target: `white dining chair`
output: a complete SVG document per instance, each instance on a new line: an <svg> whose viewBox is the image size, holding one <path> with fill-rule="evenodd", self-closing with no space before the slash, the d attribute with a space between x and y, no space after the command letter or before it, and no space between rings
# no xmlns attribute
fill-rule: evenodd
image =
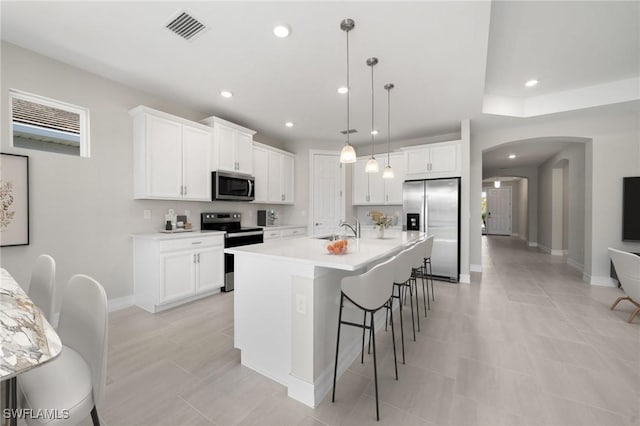
<svg viewBox="0 0 640 426"><path fill-rule="evenodd" d="M102 401L106 385L108 311L105 289L95 280L85 275L75 275L70 280L65 292L61 308L59 325L57 331L63 344L62 352L58 357L47 363L20 375L18 379L24 398L25 408L33 410L68 410L68 419L58 418L43 422L35 418L26 420L29 426L76 425L90 414L94 425L99 426L97 407Z"/></svg>
<svg viewBox="0 0 640 426"><path fill-rule="evenodd" d="M626 295L618 298L611 307L611 311L617 306L620 301L627 300L636 306L636 308L627 319L630 324L638 313L640 313L640 256L630 253L610 248L608 250L621 286Z"/></svg>
<svg viewBox="0 0 640 426"><path fill-rule="evenodd" d="M37 258L32 271L28 295L31 300L42 312L45 318L55 327L54 320L55 313L54 309L55 297L55 282L56 264L54 259L50 255L42 254Z"/></svg>
<svg viewBox="0 0 640 426"><path fill-rule="evenodd" d="M341 330L341 325L347 325L371 331L370 337L373 349L374 379L376 403L376 416L379 421L379 405L377 371L377 359L375 337L375 327L374 314L382 308L388 307L393 291L394 257L382 263L377 265L363 274L342 278L341 285L341 294L339 311L335 361L333 381L332 402L335 402L337 370ZM360 324L349 321L343 320L343 310L345 299L364 311L365 315L370 313L370 324ZM395 368L395 378L398 379L397 361L393 320L393 312L391 311L392 336Z"/></svg>

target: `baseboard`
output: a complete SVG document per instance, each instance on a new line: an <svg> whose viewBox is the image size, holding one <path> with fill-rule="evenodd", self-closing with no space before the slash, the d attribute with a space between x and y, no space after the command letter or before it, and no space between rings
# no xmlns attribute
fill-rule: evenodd
<svg viewBox="0 0 640 426"><path fill-rule="evenodd" d="M111 312L117 311L134 305L134 295L124 296L125 297L116 298L108 300L108 311Z"/></svg>
<svg viewBox="0 0 640 426"><path fill-rule="evenodd" d="M538 243L536 242L529 241L528 244L529 247L538 247Z"/></svg>
<svg viewBox="0 0 640 426"><path fill-rule="evenodd" d="M583 273L583 281L585 281L591 285L597 286L610 287L617 287L617 282L610 277L606 276L593 276L587 273Z"/></svg>
<svg viewBox="0 0 640 426"><path fill-rule="evenodd" d="M513 233L512 232L511 237L515 237L519 238L520 237L519 233Z"/></svg>
<svg viewBox="0 0 640 426"><path fill-rule="evenodd" d="M470 274L460 274L459 277L459 282L462 283L470 284L471 281Z"/></svg>
<svg viewBox="0 0 640 426"><path fill-rule="evenodd" d="M584 265L579 263L573 259L569 258L568 257L566 263L573 268L579 271L579 272L583 272L584 268Z"/></svg>
<svg viewBox="0 0 640 426"><path fill-rule="evenodd" d="M568 249L564 249L566 250L562 250L563 255L568 255L569 253Z"/></svg>
<svg viewBox="0 0 640 426"><path fill-rule="evenodd" d="M470 264L470 271L473 272L482 272L482 265Z"/></svg>
<svg viewBox="0 0 640 426"><path fill-rule="evenodd" d="M563 250L550 249L549 247L544 246L540 244L536 246L542 251L553 256L562 256L565 254Z"/></svg>

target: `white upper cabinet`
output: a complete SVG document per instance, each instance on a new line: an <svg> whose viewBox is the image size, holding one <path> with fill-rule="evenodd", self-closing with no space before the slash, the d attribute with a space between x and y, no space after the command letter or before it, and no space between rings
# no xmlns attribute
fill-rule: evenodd
<svg viewBox="0 0 640 426"><path fill-rule="evenodd" d="M222 170L246 174L253 174L253 135L257 132L245 128L217 117L210 117L200 121L204 124L214 128L213 147L211 162L214 170Z"/></svg>
<svg viewBox="0 0 640 426"><path fill-rule="evenodd" d="M268 166L269 154L267 150L256 145L253 148L253 162L255 182L255 192L254 190L255 197L254 202L259 203L266 203L268 200L268 190L269 168Z"/></svg>
<svg viewBox="0 0 640 426"><path fill-rule="evenodd" d="M382 176L384 168L387 163L387 155L380 154L377 158L380 171L377 173L365 173L365 166L370 157L364 157L356 161L352 166L352 205L389 205L402 204L402 185L405 179L405 161L404 153L394 153L389 156L390 163L394 171L394 179L383 179Z"/></svg>
<svg viewBox="0 0 640 426"><path fill-rule="evenodd" d="M408 178L413 179L424 179L433 178L456 177L461 175L460 140L446 142L436 143L413 147L403 149L406 156L406 173Z"/></svg>
<svg viewBox="0 0 640 426"><path fill-rule="evenodd" d="M283 204L294 204L295 180L295 157L293 154L254 142L253 147L253 154L255 185L255 203Z"/></svg>
<svg viewBox="0 0 640 426"><path fill-rule="evenodd" d="M211 201L211 176L210 172L211 132L209 128L194 122L143 106L139 106L128 112L134 117L134 198L139 199L155 199L178 200Z"/></svg>
<svg viewBox="0 0 640 426"><path fill-rule="evenodd" d="M406 177L406 167L404 153L392 153L389 157L390 164L394 173L394 178L390 179L384 179L385 187L385 204L390 204L401 205L403 202L403 184ZM386 158L384 158L384 164L381 160L381 172L386 164Z"/></svg>
<svg viewBox="0 0 640 426"><path fill-rule="evenodd" d="M210 200L211 196L211 172L210 168L211 146L211 133L207 130L183 126L182 140L183 150L183 198L191 200Z"/></svg>

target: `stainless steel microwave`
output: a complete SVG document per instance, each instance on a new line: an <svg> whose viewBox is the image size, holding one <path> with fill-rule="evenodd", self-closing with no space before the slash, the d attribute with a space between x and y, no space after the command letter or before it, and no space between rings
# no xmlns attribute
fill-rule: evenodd
<svg viewBox="0 0 640 426"><path fill-rule="evenodd" d="M253 201L255 197L254 186L255 188L255 178L250 175L217 170L212 173L212 201L220 200L235 201Z"/></svg>

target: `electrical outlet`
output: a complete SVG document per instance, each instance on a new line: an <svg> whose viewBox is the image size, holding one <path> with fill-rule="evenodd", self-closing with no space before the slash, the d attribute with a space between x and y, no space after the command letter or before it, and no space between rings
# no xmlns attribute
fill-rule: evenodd
<svg viewBox="0 0 640 426"><path fill-rule="evenodd" d="M306 296L301 294L296 294L296 309L297 313L304 315L306 315Z"/></svg>
<svg viewBox="0 0 640 426"><path fill-rule="evenodd" d="M146 208L143 212L143 215L144 219L148 220L151 219L151 210L147 209Z"/></svg>

